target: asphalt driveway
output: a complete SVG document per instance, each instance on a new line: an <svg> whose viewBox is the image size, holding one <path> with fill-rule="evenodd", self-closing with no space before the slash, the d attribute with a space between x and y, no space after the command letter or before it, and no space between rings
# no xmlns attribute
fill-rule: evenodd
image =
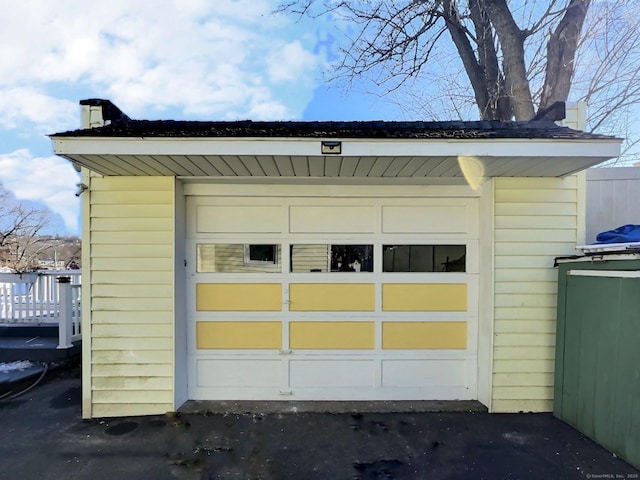
<svg viewBox="0 0 640 480"><path fill-rule="evenodd" d="M0 400L0 478L15 479L271 479L568 479L596 478L640 479L640 472L548 414L495 414L463 412L431 413L246 413L224 414L203 410L195 413L83 421L80 416L80 381L78 372L52 372L47 380L26 394L10 401Z"/></svg>

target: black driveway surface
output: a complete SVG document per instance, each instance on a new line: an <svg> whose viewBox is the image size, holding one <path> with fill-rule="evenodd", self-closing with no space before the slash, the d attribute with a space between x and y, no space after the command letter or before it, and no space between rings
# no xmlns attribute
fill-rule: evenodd
<svg viewBox="0 0 640 480"><path fill-rule="evenodd" d="M18 398L0 401L0 479L88 479L92 480L113 479L392 479L640 479L640 472L549 414L491 414L474 412L348 413L213 413L208 410L152 416L82 420L80 411L81 393L79 372L52 372L44 382Z"/></svg>

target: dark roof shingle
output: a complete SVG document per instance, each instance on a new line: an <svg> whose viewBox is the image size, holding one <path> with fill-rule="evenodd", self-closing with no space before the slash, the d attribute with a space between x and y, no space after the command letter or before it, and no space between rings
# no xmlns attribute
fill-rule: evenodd
<svg viewBox="0 0 640 480"><path fill-rule="evenodd" d="M174 137L178 138L199 137L226 138L240 137L313 138L364 138L379 139L390 138L413 139L493 139L497 138L532 139L582 139L611 138L615 137L583 132L560 126L551 121L506 122L502 121L303 121L193 121L171 120L132 120L108 100L88 99L80 102L81 105L100 106L104 117L108 124L102 127L69 131L53 134L52 137Z"/></svg>
<svg viewBox="0 0 640 480"><path fill-rule="evenodd" d="M406 121L400 122L388 121L220 121L130 120L128 121L116 121L102 127L69 131L53 134L52 137L193 137L270 137L353 138L460 139L518 138L545 139L570 139L615 138L610 136L581 132L546 121L524 122L482 121L450 121L440 122Z"/></svg>

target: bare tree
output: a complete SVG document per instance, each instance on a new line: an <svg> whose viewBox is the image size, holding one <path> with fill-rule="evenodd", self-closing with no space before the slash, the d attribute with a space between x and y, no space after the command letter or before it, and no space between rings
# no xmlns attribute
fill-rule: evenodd
<svg viewBox="0 0 640 480"><path fill-rule="evenodd" d="M280 5L278 11L310 17L329 16L345 34L333 80L365 77L392 97L395 92L405 112L425 114L435 119L456 115L467 118L477 115L486 120L529 120L537 116L554 120L553 104L558 101L583 100L590 104L589 125L590 130L619 134L633 130L636 115L630 114L630 109L640 105L640 7L639 2L624 0L546 0L402 0L293 0ZM637 141L632 138L627 141L627 148Z"/></svg>
<svg viewBox="0 0 640 480"><path fill-rule="evenodd" d="M584 101L589 105L588 125L591 130L624 137L622 162L638 161L638 154L631 153L639 144L640 117L640 3L633 1L617 0L595 1L586 20L576 59L576 73L573 80L572 91L574 98Z"/></svg>
<svg viewBox="0 0 640 480"><path fill-rule="evenodd" d="M27 271L36 268L38 256L48 247L48 236L42 234L52 225L52 214L49 210L31 205L27 202L17 201L11 193L3 188L0 183L0 251L4 260L4 264L20 272Z"/></svg>

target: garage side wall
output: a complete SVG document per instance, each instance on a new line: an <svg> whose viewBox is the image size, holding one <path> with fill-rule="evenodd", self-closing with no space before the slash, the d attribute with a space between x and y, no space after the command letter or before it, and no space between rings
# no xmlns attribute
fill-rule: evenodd
<svg viewBox="0 0 640 480"><path fill-rule="evenodd" d="M575 247L584 236L584 175L576 175L563 178L494 178L495 212L495 258L494 328L492 412L549 411L553 410L553 398L557 284L557 269L553 268L554 257L575 254Z"/></svg>
<svg viewBox="0 0 640 480"><path fill-rule="evenodd" d="M90 366L85 354L84 366L91 369L90 383L91 412L88 416L85 408L84 416L99 417L163 413L174 409L174 248L174 223L175 182L172 177L92 177L90 196L90 264L91 337Z"/></svg>

